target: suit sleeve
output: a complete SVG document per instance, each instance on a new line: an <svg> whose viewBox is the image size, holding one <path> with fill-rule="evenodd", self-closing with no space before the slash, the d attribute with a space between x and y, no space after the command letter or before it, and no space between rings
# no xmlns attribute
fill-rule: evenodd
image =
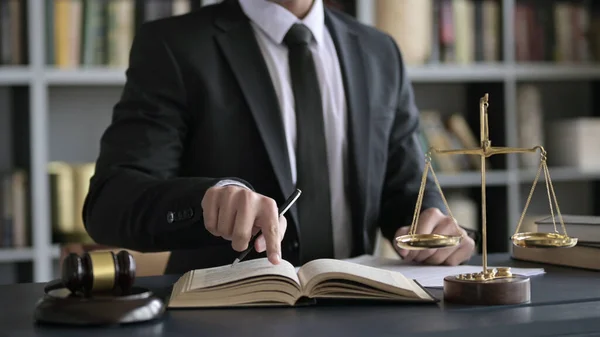
<svg viewBox="0 0 600 337"><path fill-rule="evenodd" d="M389 141L388 159L385 179L382 192L380 217L379 222L382 233L386 238L393 242L394 234L400 227L407 226L411 224L421 182L425 161L424 152L420 145L419 138L419 112L416 106L412 87L406 73L406 69L396 43L390 39L397 56L397 64L399 69L400 91L398 97L398 103ZM424 194L421 211L433 207L438 208L444 213L445 207L432 179L429 176Z"/></svg>
<svg viewBox="0 0 600 337"><path fill-rule="evenodd" d="M99 244L142 251L157 251L198 248L222 240L211 235L204 229L201 202L206 190L220 181L228 177L179 177L180 161L187 155L185 145L190 123L186 91L176 59L169 48L151 24L145 24L139 30L132 45L126 83L120 99L114 108L111 123L101 138L100 152L83 209L83 219L88 233Z"/></svg>

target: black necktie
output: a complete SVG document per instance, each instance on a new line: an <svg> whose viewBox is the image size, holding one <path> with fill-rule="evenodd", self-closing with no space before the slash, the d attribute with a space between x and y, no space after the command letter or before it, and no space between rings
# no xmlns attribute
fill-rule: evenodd
<svg viewBox="0 0 600 337"><path fill-rule="evenodd" d="M283 41L288 45L290 74L295 103L296 127L297 132L296 147L297 188L303 191L297 202L301 244L300 259L302 263L318 258L328 258L333 257L333 248L329 176L322 103L319 83L309 44L312 38L310 30L302 24L296 24L290 28Z"/></svg>

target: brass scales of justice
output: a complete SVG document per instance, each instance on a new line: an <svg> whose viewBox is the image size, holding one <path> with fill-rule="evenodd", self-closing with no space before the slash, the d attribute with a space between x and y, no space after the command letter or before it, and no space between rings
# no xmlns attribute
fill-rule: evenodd
<svg viewBox="0 0 600 337"><path fill-rule="evenodd" d="M416 232L425 188L429 171L431 172L435 183L440 193L448 214L454 221L455 226L459 229L459 225L452 214L431 164L431 153L453 155L463 154L480 156L481 160L482 236L482 271L478 273L447 276L444 280L444 300L450 302L475 305L500 305L525 303L530 301L530 278L512 273L509 267L488 268L487 261L486 204L486 158L498 154L521 153L532 153L540 151L540 163L526 202L514 234L510 237L514 245L527 248L569 248L577 245L577 239L568 236L566 230L554 191L546 161L546 152L542 146L537 146L530 148L493 147L489 138L488 115L488 96L487 92L480 100L480 148L443 150L430 147L425 156L425 164L412 222L408 234L396 238L396 245L403 249L413 250L434 249L456 246L460 243L464 235L417 234ZM550 211L554 224L554 233L526 232L519 232L522 223L536 186L538 179L543 171L545 179ZM561 225L562 233L557 229L554 207Z"/></svg>

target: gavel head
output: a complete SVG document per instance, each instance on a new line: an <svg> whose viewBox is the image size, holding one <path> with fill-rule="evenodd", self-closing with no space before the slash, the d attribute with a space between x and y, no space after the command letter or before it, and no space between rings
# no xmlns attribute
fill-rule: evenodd
<svg viewBox="0 0 600 337"><path fill-rule="evenodd" d="M97 251L85 253L81 257L74 253L69 254L63 261L62 270L62 281L65 287L73 293L82 293L87 296L93 293L128 294L135 280L135 262L132 256L126 251L121 251L115 254L111 251Z"/></svg>

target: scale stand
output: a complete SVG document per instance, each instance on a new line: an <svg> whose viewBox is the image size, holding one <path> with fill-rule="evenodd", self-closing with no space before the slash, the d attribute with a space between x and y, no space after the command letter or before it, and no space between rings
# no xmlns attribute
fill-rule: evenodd
<svg viewBox="0 0 600 337"><path fill-rule="evenodd" d="M463 233L452 213L431 164L431 154L464 155L478 155L481 159L482 241L482 272L449 276L444 279L444 300L450 302L473 305L502 305L526 303L530 301L530 278L512 273L509 267L489 269L487 263L486 202L486 158L499 154L522 153L533 153L539 150L541 156L538 170L515 232L511 238L514 245L527 248L569 248L577 245L577 239L568 236L566 230L554 191L546 161L546 152L542 146L537 146L530 148L492 147L489 137L488 116L488 93L480 99L480 148L443 150L431 147L425 157L425 167L411 225L408 234L396 238L396 245L402 249L415 250L443 248L459 245L465 235L416 234L423 197L429 171L431 172L446 208L448 214L453 220L459 233ZM519 232L522 223L538 180L542 172L544 173L550 210L554 224L554 233ZM561 226L562 234L557 230L554 206Z"/></svg>

